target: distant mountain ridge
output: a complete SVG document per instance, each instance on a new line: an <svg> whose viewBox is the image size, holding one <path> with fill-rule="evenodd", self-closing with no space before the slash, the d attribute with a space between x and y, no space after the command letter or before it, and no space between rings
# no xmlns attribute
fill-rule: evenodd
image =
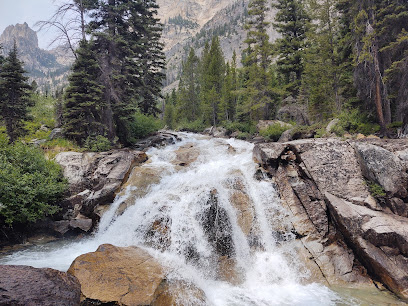
<svg viewBox="0 0 408 306"><path fill-rule="evenodd" d="M0 37L0 43L3 47L3 54L7 55L12 48L15 40L17 45L19 57L24 63L24 67L28 73L31 81L35 79L41 91L54 91L59 87L61 87L67 84L67 77L69 73L70 67L73 61L73 56L62 49L64 48L58 47L50 51L39 48L37 33L29 27L27 23L22 24L10 25L4 30Z"/></svg>

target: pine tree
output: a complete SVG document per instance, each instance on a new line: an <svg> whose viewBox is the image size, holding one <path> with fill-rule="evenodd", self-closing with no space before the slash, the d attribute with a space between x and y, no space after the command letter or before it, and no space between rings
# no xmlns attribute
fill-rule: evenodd
<svg viewBox="0 0 408 306"><path fill-rule="evenodd" d="M95 55L92 51L91 43L85 41L81 41L80 46L76 51L77 57L72 68L72 73L69 77L69 85L65 92L63 114L63 125L64 133L67 138L75 140L78 144L82 145L89 139L99 135L106 136L107 132L106 127L102 124L101 111L104 107L103 92L103 86L98 83L100 71L97 59Z"/></svg>
<svg viewBox="0 0 408 306"><path fill-rule="evenodd" d="M202 60L202 70L201 93L201 101L205 122L206 122L215 126L220 122L219 113L219 106L221 99L225 70L225 62L223 53L221 49L218 36L214 36L211 43L211 47L204 50Z"/></svg>
<svg viewBox="0 0 408 306"><path fill-rule="evenodd" d="M188 57L186 61L183 65L179 86L180 97L179 110L180 115L190 121L193 121L199 118L200 112L200 68L199 66L200 62L198 57L197 57L193 48L191 48Z"/></svg>
<svg viewBox="0 0 408 306"><path fill-rule="evenodd" d="M272 47L269 41L267 30L269 23L265 21L266 15L268 9L266 0L252 0L249 4L248 8L249 20L245 27L248 29L246 42L248 46L245 52L245 57L243 61L246 76L245 89L245 101L242 109L249 115L249 120L269 119L275 112L276 104L274 100L274 89L270 87L271 83L269 71L272 60Z"/></svg>
<svg viewBox="0 0 408 306"><path fill-rule="evenodd" d="M16 44L14 41L14 46L1 66L0 77L0 94L1 98L0 103L0 114L5 123L10 142L14 142L19 136L23 135L25 131L23 122L29 118L28 111L28 107L33 105L31 99L30 101L31 88L27 82L29 78L24 75L26 73L23 68L23 63L18 58L18 53Z"/></svg>
<svg viewBox="0 0 408 306"><path fill-rule="evenodd" d="M305 67L303 81L303 88L308 92L309 110L312 116L316 120L324 120L332 117L334 113L341 111L342 106L340 94L340 81L341 69L339 51L339 35L340 27L338 18L339 14L336 8L337 0L333 0L315 1L310 1L312 16L315 22L307 34L309 45L305 53Z"/></svg>
<svg viewBox="0 0 408 306"><path fill-rule="evenodd" d="M303 0L275 0L273 7L277 9L274 26L282 36L282 38L277 39L275 45L278 54L277 67L278 71L282 77L289 93L294 96L298 95L304 68L304 50L306 47L306 34L309 28L310 18L307 13L304 6Z"/></svg>

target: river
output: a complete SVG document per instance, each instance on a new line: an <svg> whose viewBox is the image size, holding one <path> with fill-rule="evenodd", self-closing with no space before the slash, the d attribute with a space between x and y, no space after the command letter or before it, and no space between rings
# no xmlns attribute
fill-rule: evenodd
<svg viewBox="0 0 408 306"><path fill-rule="evenodd" d="M109 243L119 246L139 246L147 250L170 269L169 279L179 279L191 282L204 291L209 305L370 305L352 293L331 289L310 279L310 274L298 257L296 240L286 211L280 204L278 196L269 178L259 170L252 158L253 144L233 139L218 139L183 133L181 141L163 148L153 148L148 151L149 161L134 169L129 181L102 217L99 227L91 237L76 241L63 240L34 247L0 258L0 264L18 264L53 268L66 271L77 256L96 250L99 245ZM195 301L184 301L193 306ZM388 296L387 302L395 300Z"/></svg>

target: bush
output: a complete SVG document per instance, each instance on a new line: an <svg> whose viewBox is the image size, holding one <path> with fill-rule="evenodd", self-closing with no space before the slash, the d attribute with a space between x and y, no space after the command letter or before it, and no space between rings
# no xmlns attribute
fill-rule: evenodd
<svg viewBox="0 0 408 306"><path fill-rule="evenodd" d="M352 134L360 133L366 135L374 134L380 130L380 125L370 122L368 118L357 109L346 111L339 115L340 122L337 125L333 127L332 131L338 136L343 136L346 132Z"/></svg>
<svg viewBox="0 0 408 306"><path fill-rule="evenodd" d="M375 198L382 198L386 196L386 193L382 186L374 182L370 181L366 181L366 183L372 196Z"/></svg>
<svg viewBox="0 0 408 306"><path fill-rule="evenodd" d="M96 135L98 136L89 136L85 141L84 145L85 149L94 152L99 152L106 151L110 150L112 146L111 145L110 140L105 137L101 135Z"/></svg>
<svg viewBox="0 0 408 306"><path fill-rule="evenodd" d="M238 132L252 134L256 133L256 126L254 123L250 122L227 122L223 124L227 131L227 134L231 134L235 132Z"/></svg>
<svg viewBox="0 0 408 306"><path fill-rule="evenodd" d="M178 125L177 130L182 131L197 133L203 132L206 128L207 127L200 118L196 120L191 122L183 121Z"/></svg>
<svg viewBox="0 0 408 306"><path fill-rule="evenodd" d="M0 135L0 217L6 224L34 222L47 216L55 213L60 209L55 204L62 196L67 187L67 181L63 178L60 166L54 162L45 159L41 150L21 143L17 143L13 145L8 145L7 139L4 135Z"/></svg>
<svg viewBox="0 0 408 306"><path fill-rule="evenodd" d="M283 126L279 123L277 123L270 126L266 129L260 131L260 135L264 137L273 141L278 141L283 132L291 128L287 126Z"/></svg>
<svg viewBox="0 0 408 306"><path fill-rule="evenodd" d="M137 112L134 116L130 126L131 138L131 143L135 143L139 140L145 138L151 134L163 128L163 123L158 119L152 116L147 116Z"/></svg>

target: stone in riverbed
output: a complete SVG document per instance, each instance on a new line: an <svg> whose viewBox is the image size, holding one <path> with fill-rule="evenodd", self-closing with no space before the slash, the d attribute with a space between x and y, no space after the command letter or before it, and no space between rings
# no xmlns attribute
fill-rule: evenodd
<svg viewBox="0 0 408 306"><path fill-rule="evenodd" d="M107 303L123 305L150 305L155 298L154 294L156 290L165 277L165 269L160 263L145 251L136 247L130 247L122 248L107 244L100 246L96 252L89 253L82 255L75 259L68 271L68 273L76 277L80 281L82 298L85 302L90 301L100 303Z"/></svg>
<svg viewBox="0 0 408 306"><path fill-rule="evenodd" d="M80 284L76 278L65 273L51 269L39 269L27 266L0 266L0 305L11 305L20 306L31 305L46 306L63 305L70 306L79 305L80 301Z"/></svg>

